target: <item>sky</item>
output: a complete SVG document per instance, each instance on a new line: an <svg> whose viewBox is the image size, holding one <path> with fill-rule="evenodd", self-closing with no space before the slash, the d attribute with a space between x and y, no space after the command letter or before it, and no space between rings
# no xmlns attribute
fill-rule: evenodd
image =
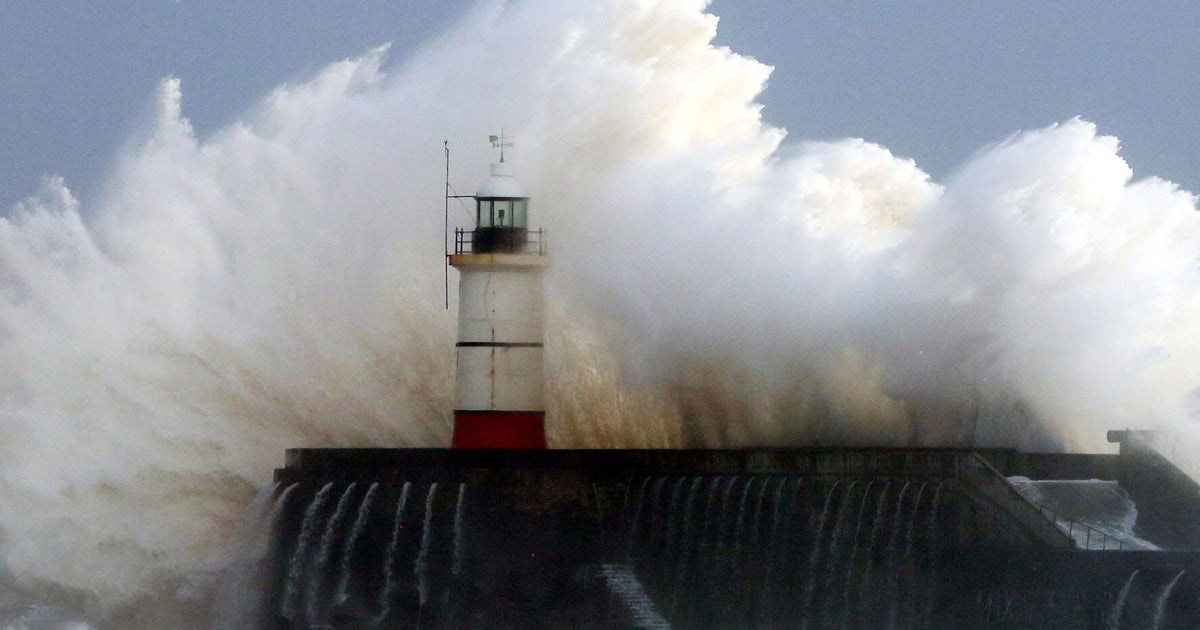
<svg viewBox="0 0 1200 630"><path fill-rule="evenodd" d="M790 140L860 137L884 145L942 181L975 152L1014 133L1081 116L1122 141L1122 153L1137 178L1154 175L1200 191L1200 122L1191 114L1200 94L1195 51L1200 40L1200 14L1187 2L891 2L783 0L715 0L708 9L721 18L716 42L775 67L767 92L760 96L767 122L788 129ZM398 62L470 11L468 0L195 2L163 0L44 2L19 0L6 4L0 36L0 205L5 209L36 191L43 176L59 175L84 202L98 190L120 149L145 125L159 80L172 75L182 82L184 112L201 136L233 121L278 84L304 79L325 65L390 41L392 62Z"/></svg>

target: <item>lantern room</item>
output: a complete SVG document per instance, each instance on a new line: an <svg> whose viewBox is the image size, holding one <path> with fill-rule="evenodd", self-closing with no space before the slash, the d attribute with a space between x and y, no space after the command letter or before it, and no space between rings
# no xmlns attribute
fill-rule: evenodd
<svg viewBox="0 0 1200 630"><path fill-rule="evenodd" d="M512 175L505 162L491 164L491 174L480 186L475 196L477 209L476 224L472 248L475 253L518 252L523 250L527 239L529 197L524 194L520 185Z"/></svg>

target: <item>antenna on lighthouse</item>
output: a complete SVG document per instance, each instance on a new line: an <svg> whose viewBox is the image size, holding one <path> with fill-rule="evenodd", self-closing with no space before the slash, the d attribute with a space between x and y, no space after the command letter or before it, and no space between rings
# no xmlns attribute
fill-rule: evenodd
<svg viewBox="0 0 1200 630"><path fill-rule="evenodd" d="M469 198L474 199L474 195L464 195L454 194L454 190L450 183L450 150L448 146L448 140L444 140L445 170L444 195L444 231L443 235L444 253L444 272L445 308L449 310L449 272L451 253L449 247L449 203L451 199L458 199Z"/></svg>
<svg viewBox="0 0 1200 630"><path fill-rule="evenodd" d="M445 309L449 310L449 278L448 274L450 257L448 239L448 232L449 228L448 213L449 201L451 197L450 176L450 151L448 145L448 140L444 140L445 166L444 207L444 230L443 234L444 256L444 287Z"/></svg>
<svg viewBox="0 0 1200 630"><path fill-rule="evenodd" d="M512 136L505 136L502 128L499 135L489 135L489 141L493 148L500 148L500 162L504 163L504 151L505 147L513 147Z"/></svg>

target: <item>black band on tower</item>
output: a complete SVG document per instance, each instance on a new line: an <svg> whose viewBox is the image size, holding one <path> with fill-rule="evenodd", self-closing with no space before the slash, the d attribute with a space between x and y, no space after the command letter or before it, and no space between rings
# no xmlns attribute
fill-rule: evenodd
<svg viewBox="0 0 1200 630"><path fill-rule="evenodd" d="M542 348L544 343L538 342L487 342L469 341L467 342L457 342L455 347L488 347L517 348Z"/></svg>

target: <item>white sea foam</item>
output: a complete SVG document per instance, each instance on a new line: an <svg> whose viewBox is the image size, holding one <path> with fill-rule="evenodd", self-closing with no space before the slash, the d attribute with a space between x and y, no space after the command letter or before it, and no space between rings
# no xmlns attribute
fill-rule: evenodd
<svg viewBox="0 0 1200 630"><path fill-rule="evenodd" d="M1115 548L1119 544L1123 549L1156 550L1160 547L1134 534L1138 515L1137 506L1115 480L1033 480L1018 476L1007 479L1027 501L1047 510L1044 514L1066 532L1070 533L1080 548Z"/></svg>
<svg viewBox="0 0 1200 630"><path fill-rule="evenodd" d="M186 122L179 81L163 81L155 122L120 159L102 197L84 208L57 178L0 220L0 526L4 561L21 584L55 584L98 619L148 601L186 607L206 602L238 514L290 446L437 445L448 443L454 313L442 311L441 140L452 139L458 192L471 192L490 159L480 140L502 125L518 139L510 160L534 196L533 221L549 228L554 264L548 280L549 439L554 446L647 446L836 443L931 444L967 441L1044 448L1099 449L1107 427L1188 428L1197 412L1200 221L1191 195L1158 178L1134 180L1114 140L1079 118L1015 135L981 151L945 183L933 183L914 163L865 140L783 143L784 131L763 124L756 101L770 68L711 43L717 25L700 0L529 1L483 6L411 59L388 61L383 47L273 91L234 125L199 138Z"/></svg>

